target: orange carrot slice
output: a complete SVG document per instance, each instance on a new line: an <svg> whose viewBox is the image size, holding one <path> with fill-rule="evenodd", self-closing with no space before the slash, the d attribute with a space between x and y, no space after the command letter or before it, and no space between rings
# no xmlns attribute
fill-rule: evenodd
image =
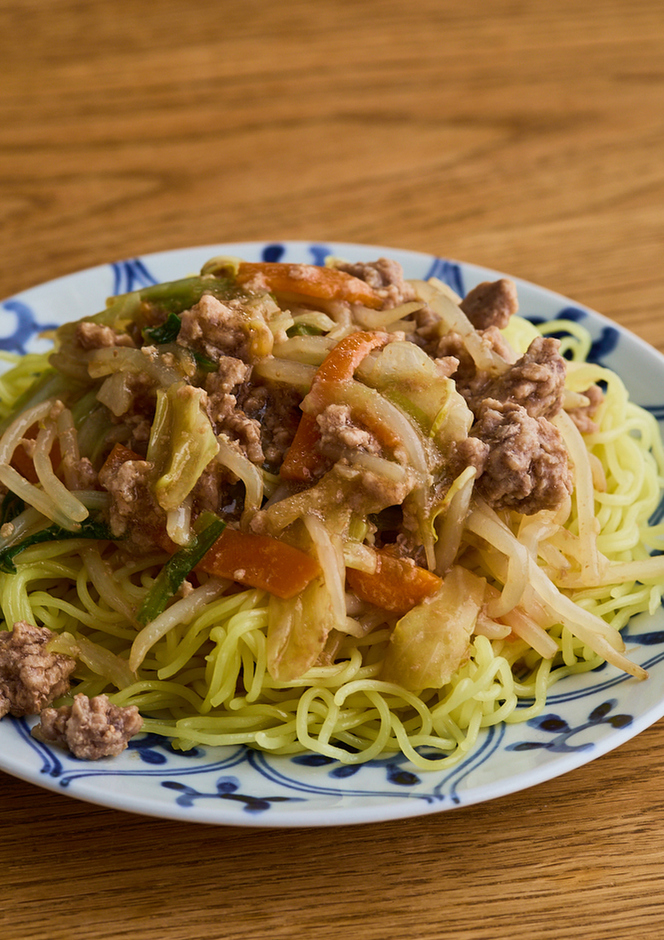
<svg viewBox="0 0 664 940"><path fill-rule="evenodd" d="M291 294L323 300L340 300L352 303L359 303L374 309L380 309L384 301L370 286L360 279L337 269L304 264L293 264L274 262L241 262L235 279L239 284L244 285L254 281L263 288L277 294Z"/></svg>
<svg viewBox="0 0 664 940"><path fill-rule="evenodd" d="M314 448L320 437L319 429L315 417L305 413L301 417L296 433L280 467L280 476L286 480L301 482L309 482L317 471L325 465L325 458Z"/></svg>
<svg viewBox="0 0 664 940"><path fill-rule="evenodd" d="M228 578L250 586L266 590L283 599L288 599L303 590L320 572L318 562L306 553L286 543L269 536L243 532L226 528L196 568L218 577Z"/></svg>
<svg viewBox="0 0 664 940"><path fill-rule="evenodd" d="M442 579L428 570L391 555L385 550L376 550L378 562L375 572L371 573L348 568L346 570L348 584L356 595L361 599L390 612L402 615L436 592L442 584Z"/></svg>
<svg viewBox="0 0 664 940"><path fill-rule="evenodd" d="M145 459L135 452L120 443L116 443L106 459L100 470L100 475L110 472L114 474L117 472L122 464L128 461L140 461Z"/></svg>
<svg viewBox="0 0 664 940"><path fill-rule="evenodd" d="M28 453L20 441L14 451L9 465L25 478L31 484L37 484L39 480L34 464L33 458ZM51 460L54 467L57 468L61 460L61 453L59 441L55 440L51 450ZM36 423L24 433L24 440L32 440L36 438L39 429Z"/></svg>
<svg viewBox="0 0 664 940"><path fill-rule="evenodd" d="M28 454L20 442L14 450L10 463L10 466L14 469L31 484L37 484L39 481L34 465L33 459Z"/></svg>
<svg viewBox="0 0 664 940"><path fill-rule="evenodd" d="M378 347L384 346L389 338L388 334L381 332L359 331L350 334L338 342L329 352L315 373L312 383L312 390L323 394L332 392L339 384L352 379L355 370L371 350Z"/></svg>

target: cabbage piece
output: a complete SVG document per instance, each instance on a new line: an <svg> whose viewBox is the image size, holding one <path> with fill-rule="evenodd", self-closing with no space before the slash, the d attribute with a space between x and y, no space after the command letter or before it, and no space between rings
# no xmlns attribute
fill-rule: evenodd
<svg viewBox="0 0 664 940"><path fill-rule="evenodd" d="M458 475L449 488L445 496L432 515L432 523L434 527L436 539L435 555L436 559L435 571L442 576L452 566L461 544L464 532L464 522L470 508L476 472L474 467L468 466Z"/></svg>
<svg viewBox="0 0 664 940"><path fill-rule="evenodd" d="M67 655L82 662L94 673L110 681L119 689L123 689L136 682L136 675L130 668L127 660L80 634L72 634L66 631L55 635L47 645L48 652L57 653Z"/></svg>
<svg viewBox="0 0 664 940"><path fill-rule="evenodd" d="M188 385L180 384L172 386L161 396L158 421L156 417L148 448L148 459L155 459L157 473L161 473L154 486L154 492L160 506L167 512L176 509L190 493L208 463L217 455L219 448L210 420L204 410L203 399L205 391ZM167 455L163 469L159 466L160 458L166 451Z"/></svg>
<svg viewBox="0 0 664 940"><path fill-rule="evenodd" d="M216 277L228 277L235 280L239 272L242 261L241 257L229 255L218 255L208 260L201 268L201 275L213 275Z"/></svg>
<svg viewBox="0 0 664 940"><path fill-rule="evenodd" d="M222 433L217 437L219 450L217 456L218 462L224 466L236 477L241 481L245 488L244 514L250 514L258 510L262 504L264 492L264 479L263 475L256 465L251 462L241 450L237 442L230 440L227 435Z"/></svg>
<svg viewBox="0 0 664 940"><path fill-rule="evenodd" d="M95 398L118 418L129 411L135 395L135 391L131 383L131 374L126 371L117 371L104 380Z"/></svg>
<svg viewBox="0 0 664 940"><path fill-rule="evenodd" d="M390 639L380 677L385 681L393 682L411 691L419 693L426 688L442 688L469 657L471 635L482 605L486 582L459 565L450 570L437 593L413 608L398 621Z"/></svg>
<svg viewBox="0 0 664 940"><path fill-rule="evenodd" d="M322 363L334 345L334 341L323 335L301 334L289 336L286 340L274 344L273 351L275 357L298 362L303 362L317 366Z"/></svg>
<svg viewBox="0 0 664 940"><path fill-rule="evenodd" d="M293 319L293 324L287 331L288 336L305 335L317 335L328 333L336 327L335 321L322 311L300 308L295 305L291 305L291 312Z"/></svg>
<svg viewBox="0 0 664 940"><path fill-rule="evenodd" d="M379 390L417 422L424 432L442 448L451 440L460 440L466 437L473 421L473 417L464 399L456 390L454 382L441 374L435 362L420 348L410 342L396 341L385 346L382 350L367 357L357 370L359 377L368 384Z"/></svg>
<svg viewBox="0 0 664 940"><path fill-rule="evenodd" d="M339 516L335 513L337 525L333 528L329 528L317 514L311 513L304 517L304 523L315 549L319 564L324 574L324 579L329 595L335 622L338 629L342 629L346 622L345 579L345 565L343 551L343 547L349 514L343 513L345 524L339 525Z"/></svg>
<svg viewBox="0 0 664 940"><path fill-rule="evenodd" d="M147 376L156 384L166 388L182 379L190 370L185 361L170 365L157 351L155 347L143 347L139 349L127 347L103 347L89 352L85 359L87 372L92 379L102 378L117 372L130 372Z"/></svg>
<svg viewBox="0 0 664 940"><path fill-rule="evenodd" d="M299 678L316 663L325 646L328 635L336 623L329 592L322 579L316 579L294 598L283 600L270 594L268 613L267 658L267 670L274 680L281 682L290 682Z"/></svg>
<svg viewBox="0 0 664 940"><path fill-rule="evenodd" d="M279 384L290 385L304 395L309 391L317 368L313 365L279 358L275 356L260 360L254 365L253 376L261 378Z"/></svg>

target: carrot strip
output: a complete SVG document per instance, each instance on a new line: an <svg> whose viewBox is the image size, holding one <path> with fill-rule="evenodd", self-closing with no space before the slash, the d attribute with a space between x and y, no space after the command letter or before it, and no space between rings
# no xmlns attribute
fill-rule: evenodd
<svg viewBox="0 0 664 940"><path fill-rule="evenodd" d="M314 448L320 437L319 430L315 417L306 413L301 416L297 430L280 468L280 476L286 480L305 482L310 481L315 473L324 464L325 458Z"/></svg>
<svg viewBox="0 0 664 940"><path fill-rule="evenodd" d="M271 262L241 262L236 277L237 282L243 286L254 280L257 285L274 293L294 294L324 300L339 300L360 304L375 309L381 308L384 300L364 281L340 270L312 265Z"/></svg>
<svg viewBox="0 0 664 940"><path fill-rule="evenodd" d="M338 342L329 352L317 370L312 382L312 389L317 391L337 386L341 383L352 380L355 370L371 350L384 345L389 338L387 334L383 332L358 331L350 334Z"/></svg>
<svg viewBox="0 0 664 940"><path fill-rule="evenodd" d="M226 528L196 568L218 577L228 578L253 587L264 589L283 599L288 599L303 590L320 572L318 562L303 551L270 536L248 533Z"/></svg>
<svg viewBox="0 0 664 940"><path fill-rule="evenodd" d="M20 441L13 453L10 466L23 476L28 482L34 485L39 484L39 479L34 466L33 458L28 453ZM60 442L56 440L53 445L51 452L51 460L54 467L59 465L61 459ZM25 440L32 440L37 437L38 429L38 425L34 424L24 435Z"/></svg>
<svg viewBox="0 0 664 940"><path fill-rule="evenodd" d="M118 471L122 464L128 461L140 461L145 459L140 455L120 443L116 443L106 459L100 470L100 475L110 472L114 474Z"/></svg>
<svg viewBox="0 0 664 940"><path fill-rule="evenodd" d="M32 457L28 455L21 442L19 442L12 455L10 466L14 469L31 484L37 484L39 479L35 469Z"/></svg>
<svg viewBox="0 0 664 940"><path fill-rule="evenodd" d="M348 584L359 598L385 610L402 615L436 592L442 584L442 579L428 570L391 555L385 550L376 550L377 566L375 572L371 573L348 568L346 570Z"/></svg>
<svg viewBox="0 0 664 940"><path fill-rule="evenodd" d="M371 350L385 344L387 338L385 333L359 331L344 337L327 355L317 370L312 382L310 394L316 398L321 406L319 410L327 403L334 400L334 392L339 386L353 378L354 371ZM301 419L293 441L284 458L280 471L281 477L292 481L309 482L313 475L323 464L324 460L314 447L320 436L314 415L306 412Z"/></svg>

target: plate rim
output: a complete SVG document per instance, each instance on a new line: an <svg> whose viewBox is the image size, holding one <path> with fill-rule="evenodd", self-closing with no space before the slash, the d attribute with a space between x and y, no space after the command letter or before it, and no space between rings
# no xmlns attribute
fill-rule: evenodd
<svg viewBox="0 0 664 940"><path fill-rule="evenodd" d="M331 826L381 822L414 817L480 803L506 796L556 778L597 759L644 731L664 715L664 696L637 715L629 727L617 730L594 743L594 748L581 752L575 751L533 768L527 773L508 777L464 791L464 801L451 805L426 803L425 800L388 799L377 805L357 804L330 811L335 817L329 817L318 806L249 816L226 810L226 804L212 804L210 811L196 806L196 811L183 813L175 803L152 805L148 797L94 791L94 787L80 787L78 792L63 789L56 778L45 778L43 771L27 768L11 759L13 755L0 752L0 770L34 785L96 805L151 817L210 824L260 828L290 828ZM333 253L352 252L404 259L421 264L443 261L456 266L466 275L482 278L510 277L516 284L519 292L524 289L537 295L543 294L563 309L572 305L602 328L611 327L639 353L664 371L664 355L631 330L595 310L564 295L526 279L473 263L414 250L351 242L292 240L280 241L249 241L194 245L147 253L128 259L94 265L35 284L0 302L0 306L16 300L31 300L35 292L48 294L70 282L97 277L117 265L127 264L133 260L149 264L182 260L184 255L194 253L210 257L230 249L257 252L271 246L285 246L287 251L304 252L329 246ZM100 776L111 778L120 772L109 769ZM0 723L0 741L5 736ZM423 771L424 776L438 773Z"/></svg>

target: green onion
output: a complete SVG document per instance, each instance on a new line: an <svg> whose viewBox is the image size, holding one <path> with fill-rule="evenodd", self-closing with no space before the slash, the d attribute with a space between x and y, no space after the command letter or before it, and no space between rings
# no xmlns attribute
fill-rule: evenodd
<svg viewBox="0 0 664 940"><path fill-rule="evenodd" d="M165 321L159 326L143 330L143 335L144 339L152 344L159 345L173 342L176 340L181 328L181 317L177 314L171 311Z"/></svg>
<svg viewBox="0 0 664 940"><path fill-rule="evenodd" d="M142 626L155 619L165 608L170 598L175 594L186 577L208 552L225 527L226 522L206 512L199 521L199 526L204 525L203 529L195 534L191 541L175 553L164 566L153 583L137 613L137 620Z"/></svg>
<svg viewBox="0 0 664 940"><path fill-rule="evenodd" d="M0 571L11 574L16 573L16 567L13 560L15 556L34 544L77 538L99 540L111 540L112 536L106 523L85 519L75 531L65 529L57 525L53 525L34 533L15 545L8 546L0 552Z"/></svg>
<svg viewBox="0 0 664 940"><path fill-rule="evenodd" d="M193 350L188 350L191 352L198 367L202 371L207 373L216 372L218 368L218 363Z"/></svg>
<svg viewBox="0 0 664 940"><path fill-rule="evenodd" d="M314 325L302 322L293 324L287 331L287 337L317 335L322 335L324 331L320 328Z"/></svg>
<svg viewBox="0 0 664 940"><path fill-rule="evenodd" d="M141 303L146 303L152 308L169 314L173 313L178 314L189 309L201 299L203 293L209 293L221 300L226 300L240 293L237 287L229 278L218 278L194 276L175 281L152 285L137 292Z"/></svg>
<svg viewBox="0 0 664 940"><path fill-rule="evenodd" d="M181 328L181 316L171 311L167 318L161 325L143 330L142 335L146 343L158 345L165 345L176 341ZM188 349L200 370L204 372L215 372L219 364L192 349Z"/></svg>

